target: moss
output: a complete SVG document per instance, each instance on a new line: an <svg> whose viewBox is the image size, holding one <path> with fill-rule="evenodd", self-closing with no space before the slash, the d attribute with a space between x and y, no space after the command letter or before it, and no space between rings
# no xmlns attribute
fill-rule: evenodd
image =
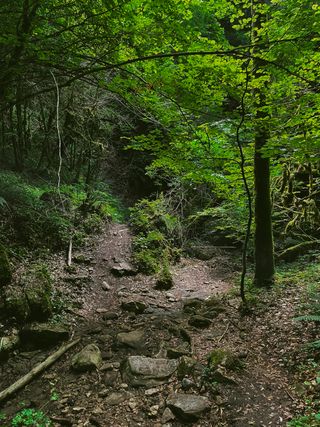
<svg viewBox="0 0 320 427"><path fill-rule="evenodd" d="M173 286L173 280L172 275L170 271L168 263L164 263L159 273L156 284L156 289L160 289L167 290L172 288Z"/></svg>
<svg viewBox="0 0 320 427"><path fill-rule="evenodd" d="M30 308L26 296L22 287L16 285L12 285L7 288L5 295L5 305L8 316L14 317L19 323L24 323L30 316Z"/></svg>
<svg viewBox="0 0 320 427"><path fill-rule="evenodd" d="M21 279L19 284L11 285L7 290L5 295L6 309L9 316L15 317L17 321L22 323L27 320L46 320L52 315L53 309L51 297L52 290L51 279L49 274L45 267L40 265L35 265L30 268Z"/></svg>
<svg viewBox="0 0 320 427"><path fill-rule="evenodd" d="M220 366L224 366L226 369L233 370L237 370L241 368L242 364L239 358L228 350L226 349L219 348L214 350L209 354L208 359L208 366L212 369L216 369Z"/></svg>
<svg viewBox="0 0 320 427"><path fill-rule="evenodd" d="M45 320L49 318L52 314L52 303L51 299L52 287L52 281L49 273L47 269L44 265L35 265L29 270L23 279L26 297L30 308L30 318L33 320Z"/></svg>
<svg viewBox="0 0 320 427"><path fill-rule="evenodd" d="M10 283L12 278L12 274L10 265L6 250L5 249L1 244L0 247L0 286L4 286L9 284Z"/></svg>

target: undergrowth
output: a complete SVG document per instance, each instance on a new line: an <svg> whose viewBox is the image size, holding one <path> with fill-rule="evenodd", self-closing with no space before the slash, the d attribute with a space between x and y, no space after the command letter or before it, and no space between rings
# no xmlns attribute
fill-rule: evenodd
<svg viewBox="0 0 320 427"><path fill-rule="evenodd" d="M117 200L111 195L108 187L102 183L89 188L83 184L62 185L59 190L52 184L40 182L32 183L24 176L8 171L0 173L0 232L3 243L13 242L17 245L28 248L42 248L58 249L66 246L72 234L75 245L81 244L86 235L98 230L105 220L121 221L123 217L123 210Z"/></svg>

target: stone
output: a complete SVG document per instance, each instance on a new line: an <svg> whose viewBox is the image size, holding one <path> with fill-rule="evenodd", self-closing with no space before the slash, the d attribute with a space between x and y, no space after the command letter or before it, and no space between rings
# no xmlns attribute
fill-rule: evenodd
<svg viewBox="0 0 320 427"><path fill-rule="evenodd" d="M189 380L191 379L184 377L186 378L183 378L181 382L181 386L183 390L189 390L193 388L196 388L196 384L193 380Z"/></svg>
<svg viewBox="0 0 320 427"><path fill-rule="evenodd" d="M120 262L119 264L115 265L111 268L111 273L115 276L119 277L128 276L132 276L137 274L137 270L130 264L126 262Z"/></svg>
<svg viewBox="0 0 320 427"><path fill-rule="evenodd" d="M18 347L20 343L20 339L18 335L14 334L15 335L5 336L1 338L0 339L0 360L8 359L9 353Z"/></svg>
<svg viewBox="0 0 320 427"><path fill-rule="evenodd" d="M144 344L145 342L144 335L144 331L140 330L134 330L136 331L118 333L120 334L117 335L117 340L119 344L127 346L131 348L137 349L141 348Z"/></svg>
<svg viewBox="0 0 320 427"><path fill-rule="evenodd" d="M108 311L104 313L102 317L104 321L111 320L115 320L119 318L119 314L115 312L112 312Z"/></svg>
<svg viewBox="0 0 320 427"><path fill-rule="evenodd" d="M167 383L178 367L178 362L175 360L170 360L162 358L157 359L141 356L129 356L121 368L123 380L127 381L131 386L142 386L151 387Z"/></svg>
<svg viewBox="0 0 320 427"><path fill-rule="evenodd" d="M203 305L204 301L198 298L188 298L190 299L185 299L183 302L183 311L188 312L193 312L197 310L201 309L202 305Z"/></svg>
<svg viewBox="0 0 320 427"><path fill-rule="evenodd" d="M221 384L237 385L238 384L236 380L230 376L225 372L225 369L219 367L210 374L210 378L214 381Z"/></svg>
<svg viewBox="0 0 320 427"><path fill-rule="evenodd" d="M208 364L211 370L216 369L221 366L226 368L228 370L238 370L243 367L243 363L237 355L233 354L229 349L218 348L212 351L211 351L208 357Z"/></svg>
<svg viewBox="0 0 320 427"><path fill-rule="evenodd" d="M105 281L103 281L102 284L102 289L106 291L108 291L112 289L111 285L109 284Z"/></svg>
<svg viewBox="0 0 320 427"><path fill-rule="evenodd" d="M6 285L10 284L10 283L12 279L12 272L7 253L3 245L0 244L0 287L6 286Z"/></svg>
<svg viewBox="0 0 320 427"><path fill-rule="evenodd" d="M14 316L18 322L22 323L27 320L44 321L48 319L52 314L53 308L51 299L52 293L52 280L48 272L44 266L38 265L32 265L23 275L18 282L7 287L5 293L5 299L6 309L9 316Z"/></svg>
<svg viewBox="0 0 320 427"><path fill-rule="evenodd" d="M190 351L188 349L180 347L176 348L168 348L167 351L167 357L170 359L177 359L183 356L187 356L190 355Z"/></svg>
<svg viewBox="0 0 320 427"><path fill-rule="evenodd" d="M106 372L105 376L103 381L105 386L109 387L114 386L117 382L119 378L119 373L116 371L109 371L111 372Z"/></svg>
<svg viewBox="0 0 320 427"><path fill-rule="evenodd" d="M27 346L29 348L45 348L54 346L63 341L68 340L70 335L69 331L66 327L62 325L41 323L42 324L31 324L25 327L21 330L19 334L21 339L22 344Z"/></svg>
<svg viewBox="0 0 320 427"><path fill-rule="evenodd" d="M98 369L102 363L102 359L100 349L94 344L90 344L85 347L78 353L72 358L72 367L75 371L82 372Z"/></svg>
<svg viewBox="0 0 320 427"><path fill-rule="evenodd" d="M158 413L159 409L159 405L154 405L150 407L148 413L149 416L152 417L156 417Z"/></svg>
<svg viewBox="0 0 320 427"><path fill-rule="evenodd" d="M192 316L191 316L188 322L189 325L198 328L206 328L210 326L211 325L211 321L209 318L199 315L194 315Z"/></svg>
<svg viewBox="0 0 320 427"><path fill-rule="evenodd" d="M159 393L160 392L159 388L151 388L146 390L145 391L145 396L152 396Z"/></svg>
<svg viewBox="0 0 320 427"><path fill-rule="evenodd" d="M130 300L132 301L123 301L121 305L121 308L125 311L131 312L135 314L142 314L147 308L148 307L147 304L142 301L134 300Z"/></svg>
<svg viewBox="0 0 320 427"><path fill-rule="evenodd" d="M113 406L118 405L131 398L132 396L130 393L126 392L116 392L112 393L106 397L107 398L103 401L107 404L111 406Z"/></svg>
<svg viewBox="0 0 320 427"><path fill-rule="evenodd" d="M200 396L193 394L177 394L169 396L166 402L167 406L172 412L175 416L183 421L189 422L193 422L197 420L203 413L210 409L211 405L210 400L206 397Z"/></svg>
<svg viewBox="0 0 320 427"><path fill-rule="evenodd" d="M165 424L169 422L169 421L173 421L175 418L175 417L171 410L167 407L164 411L161 418L162 424Z"/></svg>

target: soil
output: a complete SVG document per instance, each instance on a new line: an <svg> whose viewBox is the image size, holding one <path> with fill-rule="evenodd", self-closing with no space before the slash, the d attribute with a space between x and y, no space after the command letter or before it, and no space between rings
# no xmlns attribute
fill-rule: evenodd
<svg viewBox="0 0 320 427"><path fill-rule="evenodd" d="M194 422L194 426L234 426L238 427L259 426L285 426L287 422L302 405L295 387L296 378L291 368L301 356L301 348L308 338L305 326L292 320L299 301L293 288L277 289L261 295L260 302L249 316L239 311L240 301L234 286L240 270L238 255L218 248L212 259L205 261L185 257L172 268L174 287L167 291L155 290L156 277L141 274L119 277L112 275L111 268L131 259L131 232L125 224L109 224L101 234L88 243L86 247L74 255L73 268L66 268L63 255L52 258L51 266L55 279L56 298L61 298L63 311L52 320L67 323L72 332L72 337L80 337L81 341L50 368L2 405L1 411L10 419L21 407L32 407L44 412L53 420L53 425L117 427L152 426L183 426L178 419L167 421L163 419L166 399L172 393L192 393L209 397L212 409ZM189 383L175 377L149 392L145 387L135 388L123 382L119 371L120 363L130 355L163 356L168 348L185 348L191 343L192 356L200 368L200 380L189 376ZM6 388L56 349L45 350L21 349L1 365L0 390ZM229 350L242 360L243 368L226 374L232 378L232 384L220 384L210 378L207 363L209 352L218 348ZM223 304L224 310L213 315L209 327L198 328L190 325L188 320L196 314L183 309L184 301L195 298L205 301L214 296L213 304ZM101 350L104 361L103 369L79 374L70 369L72 356L89 343L96 343ZM120 346L116 338L117 333L138 330L144 330L146 338L143 348L133 349ZM123 310L121 304L133 300L144 302L147 307L143 313L137 314ZM123 396L113 405L107 398L113 391ZM11 426L10 421L0 421L0 425ZM110 313L115 313L116 319L110 319Z"/></svg>

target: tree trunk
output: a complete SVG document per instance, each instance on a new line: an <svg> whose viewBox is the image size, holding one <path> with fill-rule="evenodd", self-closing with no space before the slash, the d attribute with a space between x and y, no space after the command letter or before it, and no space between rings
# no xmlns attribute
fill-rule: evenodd
<svg viewBox="0 0 320 427"><path fill-rule="evenodd" d="M253 93L255 101L256 114L255 119L255 138L254 171L255 193L255 235L254 239L255 253L255 284L258 286L270 286L273 282L275 269L274 264L273 229L272 228L272 208L270 192L270 162L269 158L263 156L263 149L268 142L269 134L269 115L266 108L267 107L265 94L268 89L268 79L266 79L266 73L259 59L253 58L253 76L259 84L256 84ZM255 4L252 8L252 28L253 44L261 42L261 31L262 23L265 17L259 10L259 6L265 4L267 0L256 0ZM255 57L259 52L253 47L253 53ZM254 10L255 5L257 11Z"/></svg>
<svg viewBox="0 0 320 427"><path fill-rule="evenodd" d="M268 132L263 129L256 130L255 145L254 173L255 183L255 237L254 241L255 251L255 282L257 286L269 286L273 283L274 269L274 253L273 242L272 219L272 209L270 193L270 181L269 158L264 158L261 152L261 150L267 142Z"/></svg>

